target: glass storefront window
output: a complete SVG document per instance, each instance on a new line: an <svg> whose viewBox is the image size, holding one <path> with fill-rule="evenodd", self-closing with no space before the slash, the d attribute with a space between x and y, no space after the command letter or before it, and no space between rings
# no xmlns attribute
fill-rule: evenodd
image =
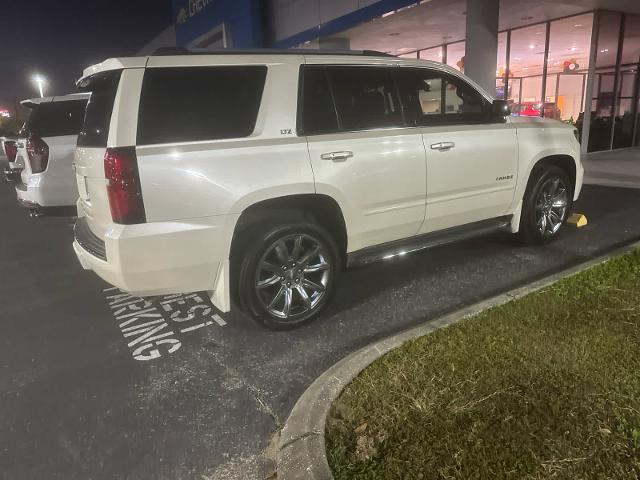
<svg viewBox="0 0 640 480"><path fill-rule="evenodd" d="M447 65L448 65L464 73L465 41L447 45Z"/></svg>
<svg viewBox="0 0 640 480"><path fill-rule="evenodd" d="M591 125L589 137L588 151L606 150L610 149L613 121L616 75L616 67L621 21L622 17L620 13L608 12L600 12L599 29L596 50L596 75L594 79L594 88L592 100Z"/></svg>
<svg viewBox="0 0 640 480"><path fill-rule="evenodd" d="M496 69L496 98L505 99L505 90L507 82L505 82L505 78L508 73L507 70L507 32L501 32L498 36L497 68Z"/></svg>
<svg viewBox="0 0 640 480"><path fill-rule="evenodd" d="M584 72L588 71L593 21L593 14L590 13L551 22L549 47L548 68L548 73L571 73Z"/></svg>
<svg viewBox="0 0 640 480"><path fill-rule="evenodd" d="M588 73L593 23L593 13L590 13L550 22L549 54L548 59L548 76L545 96L548 103L547 108L554 111L554 118L571 123L581 125L584 114L584 100L586 81L586 77Z"/></svg>
<svg viewBox="0 0 640 480"><path fill-rule="evenodd" d="M521 102L521 79L517 78L510 78L509 81L508 92L507 99L509 104L511 105L512 109L516 108Z"/></svg>
<svg viewBox="0 0 640 480"><path fill-rule="evenodd" d="M584 100L584 92L586 88L587 73L577 73L575 74L558 74L558 84L557 89L558 95L556 102L558 113L561 120L576 125L582 122L585 109Z"/></svg>
<svg viewBox="0 0 640 480"><path fill-rule="evenodd" d="M440 46L432 48L427 49L419 51L420 59L433 61L438 62L442 62L443 58L443 48Z"/></svg>
<svg viewBox="0 0 640 480"><path fill-rule="evenodd" d="M638 67L640 63L640 16L634 15L626 15L625 20L624 37L623 41L616 106L614 113L614 135L613 148L620 148L630 147L634 145L634 130L637 130L640 119L638 114L636 94L638 78Z"/></svg>
<svg viewBox="0 0 640 480"><path fill-rule="evenodd" d="M516 29L511 31L510 70L514 80L520 79L520 100L511 107L515 115L539 116L543 114L544 108L542 87L543 83L542 78L546 36L546 24L542 24Z"/></svg>

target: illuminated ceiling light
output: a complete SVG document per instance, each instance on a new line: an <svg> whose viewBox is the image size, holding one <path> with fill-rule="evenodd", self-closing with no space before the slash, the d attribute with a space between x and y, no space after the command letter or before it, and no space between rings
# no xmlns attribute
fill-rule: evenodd
<svg viewBox="0 0 640 480"><path fill-rule="evenodd" d="M582 24L574 24L575 29L576 28L578 28L582 27Z"/></svg>
<svg viewBox="0 0 640 480"><path fill-rule="evenodd" d="M533 44L531 44L527 47L530 49L535 49L537 45Z"/></svg>
<svg viewBox="0 0 640 480"><path fill-rule="evenodd" d="M609 49L607 48L603 48L605 49L600 50L600 53L608 53L609 51Z"/></svg>
<svg viewBox="0 0 640 480"><path fill-rule="evenodd" d="M573 52L577 51L577 47L574 46L569 49L569 50Z"/></svg>

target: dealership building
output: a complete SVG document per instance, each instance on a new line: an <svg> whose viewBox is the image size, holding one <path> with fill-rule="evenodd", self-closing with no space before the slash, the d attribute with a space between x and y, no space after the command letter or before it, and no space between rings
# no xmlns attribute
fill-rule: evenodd
<svg viewBox="0 0 640 480"><path fill-rule="evenodd" d="M581 132L583 152L633 147L640 144L640 0L272 0L173 0L175 23L149 44L141 53L147 53L160 46L182 46L190 48L290 48L374 50L404 57L442 62L469 75L499 98L508 99L514 114L550 117L575 124Z"/></svg>

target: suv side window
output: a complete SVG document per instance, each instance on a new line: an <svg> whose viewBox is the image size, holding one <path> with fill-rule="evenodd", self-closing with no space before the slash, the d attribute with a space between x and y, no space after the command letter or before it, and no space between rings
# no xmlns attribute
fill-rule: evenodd
<svg viewBox="0 0 640 480"><path fill-rule="evenodd" d="M341 129L345 131L367 130L367 129L404 126L403 117L394 82L389 68L383 67L355 66L331 66L326 68L333 90L335 103L339 118Z"/></svg>
<svg viewBox="0 0 640 480"><path fill-rule="evenodd" d="M300 134L307 135L312 135L338 132L339 128L337 114L334 103L333 97L324 67L320 66L304 66L302 69L302 89L300 101L301 110L301 123L299 127Z"/></svg>
<svg viewBox="0 0 640 480"><path fill-rule="evenodd" d="M253 133L259 110L267 73L267 66L218 66L207 67L150 68L145 71L141 95L138 121L137 144L141 145L237 138L247 137Z"/></svg>
<svg viewBox="0 0 640 480"><path fill-rule="evenodd" d="M81 147L106 147L108 139L113 108L115 99L120 81L122 71L110 72L90 84L91 97L87 105L82 127L78 136L77 145Z"/></svg>
<svg viewBox="0 0 640 480"><path fill-rule="evenodd" d="M419 125L479 123L490 121L491 105L479 92L462 80L446 73L425 69L401 69L398 74L401 93L409 123L415 125Z"/></svg>
<svg viewBox="0 0 640 480"><path fill-rule="evenodd" d="M485 120L489 111L489 104L480 93L464 82L454 77L450 77L445 80L446 85L445 96L445 120L464 122L476 122Z"/></svg>

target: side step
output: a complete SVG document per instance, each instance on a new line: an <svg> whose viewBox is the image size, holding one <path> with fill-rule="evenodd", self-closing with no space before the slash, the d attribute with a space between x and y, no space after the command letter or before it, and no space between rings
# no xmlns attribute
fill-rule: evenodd
<svg viewBox="0 0 640 480"><path fill-rule="evenodd" d="M509 215L464 225L395 241L363 249L347 254L347 267L353 267L362 266L414 252L456 242L502 230L510 225L513 216Z"/></svg>

